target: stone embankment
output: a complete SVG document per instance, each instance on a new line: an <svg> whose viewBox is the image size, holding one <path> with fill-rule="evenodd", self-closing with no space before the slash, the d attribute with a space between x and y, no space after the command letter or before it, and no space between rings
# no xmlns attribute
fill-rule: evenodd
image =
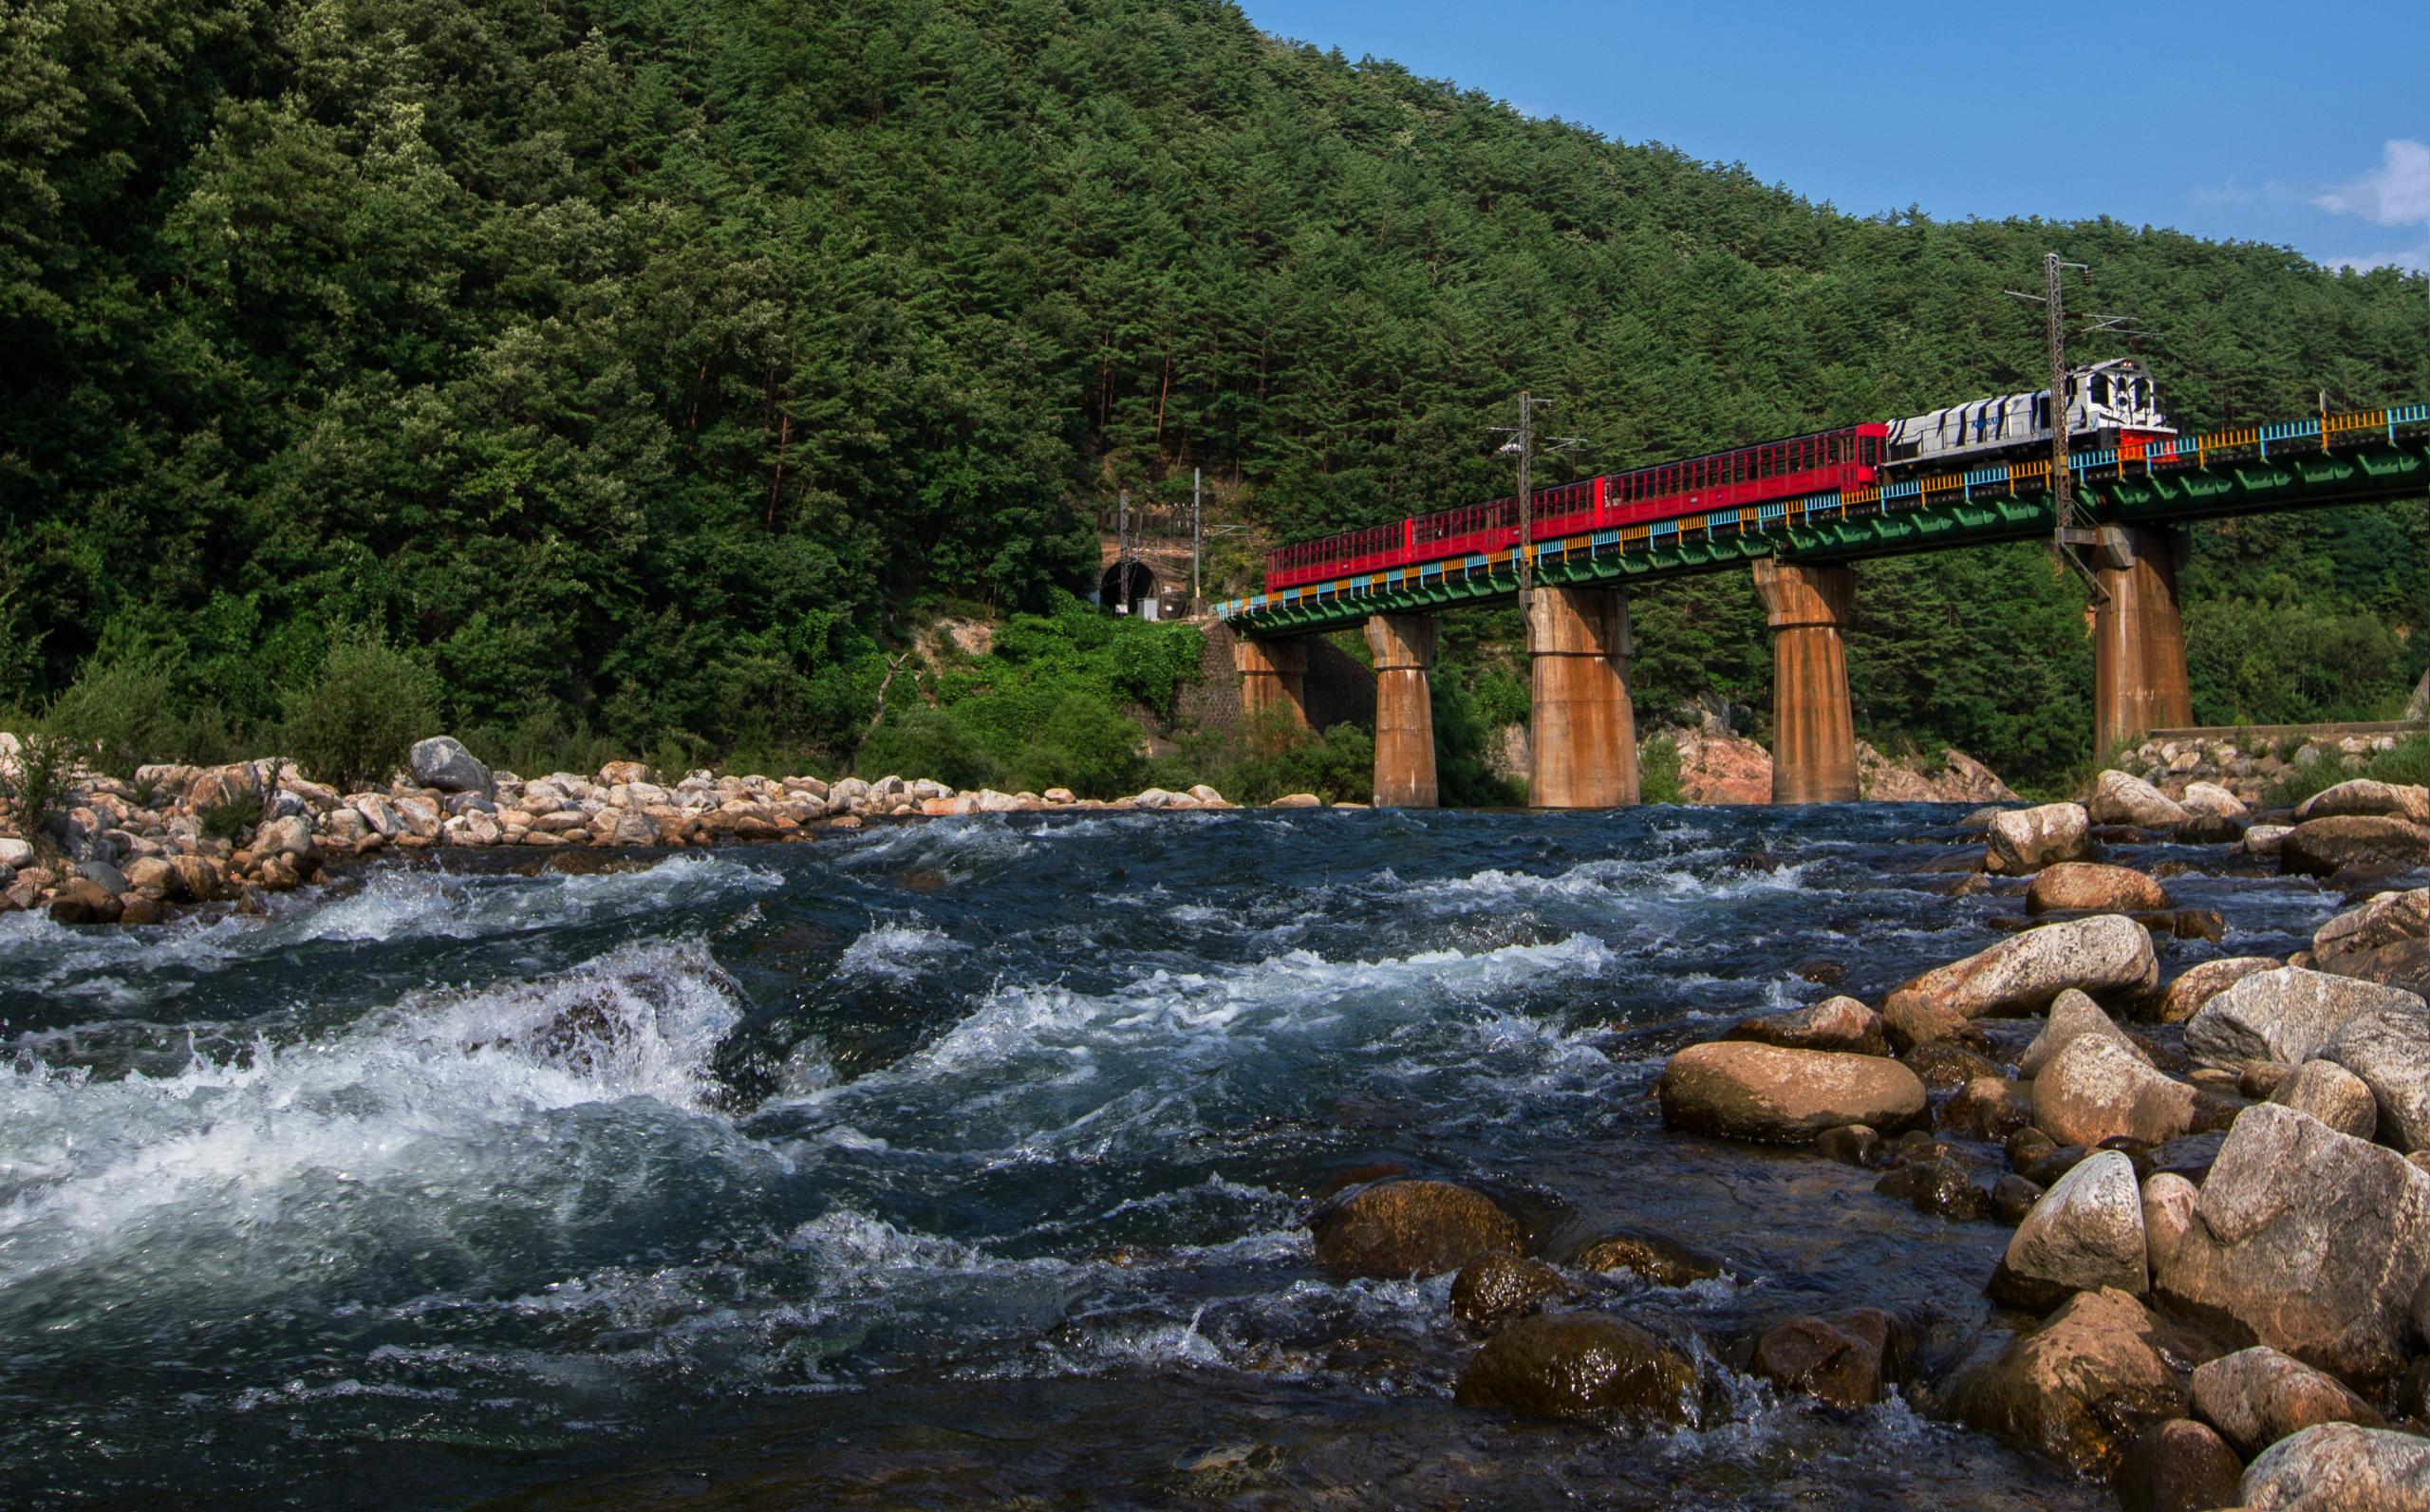
<svg viewBox="0 0 2430 1512"><path fill-rule="evenodd" d="M1976 1339L1938 1339L1935 1368L1918 1365L1918 1341L1936 1321L1886 1306L1782 1318L1736 1339L1709 1338L1630 1299L1725 1274L1722 1263L1657 1232L1546 1238L1503 1209L1493 1184L1428 1180L1392 1166L1347 1171L1310 1211L1318 1259L1344 1277L1451 1275L1449 1324L1477 1340L1454 1397L1476 1410L1652 1429L1727 1417L1734 1372L1842 1408L1903 1394L1911 1403L2107 1481L2127 1509L2260 1508L2403 1512L2430 1510L2430 888L2402 886L2430 863L2430 790L2346 782L2286 814L2256 814L2220 784L2183 783L2174 795L2127 772L2107 772L2088 802L1984 812L1969 823L1983 837L1926 869L1957 872L1950 890L2020 898L2014 936L1892 988L1876 1006L1847 996L1751 1017L1671 1055L1653 1091L1661 1120L1683 1138L1789 1148L1876 1171L1874 1199L2011 1231L1983 1279L1993 1321ZM2216 915L2190 929L2161 876L2099 859L2106 847L2156 840L2215 848L2207 863L2175 863L2220 876L2324 873L2350 903L2288 960L2231 956L2167 970L2180 941L2220 938Z"/></svg>
<svg viewBox="0 0 2430 1512"><path fill-rule="evenodd" d="M2290 770L2308 768L2329 756L2362 759L2389 750L2424 726L2401 729L2385 726L2343 729L2331 726L2310 730L2282 727L2162 737L2148 739L2119 757L2120 768L2159 788L2167 797L2179 798L2195 785L2217 785L2246 803L2260 802L2270 787Z"/></svg>
<svg viewBox="0 0 2430 1512"><path fill-rule="evenodd" d="M1154 788L1114 800L1081 799L1059 788L1045 793L959 792L935 780L738 776L695 772L669 782L640 762L612 762L592 777L561 773L529 779L489 769L455 739L439 736L415 745L407 770L383 788L347 793L311 780L291 763L273 759L213 767L148 766L128 781L81 775L37 833L10 809L0 812L0 911L43 910L64 924L153 924L186 906L217 903L248 904L310 881L334 860L440 848L681 847L795 840L873 820L981 813L1069 811L1190 811L1234 807L1204 784L1180 793ZM1301 793L1278 800L1277 807L1320 807L1321 799ZM15 760L15 743L0 735L0 770Z"/></svg>

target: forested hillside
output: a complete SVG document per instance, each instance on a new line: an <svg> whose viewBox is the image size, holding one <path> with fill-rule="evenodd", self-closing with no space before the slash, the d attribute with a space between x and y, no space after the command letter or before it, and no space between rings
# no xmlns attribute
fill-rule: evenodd
<svg viewBox="0 0 2430 1512"><path fill-rule="evenodd" d="M1483 430L1522 384L1553 401L1587 468L1612 468L2027 385L2039 350L2034 312L2004 297L2053 245L2090 266L2099 307L2131 311L2180 420L2204 425L2430 395L2430 327L2421 278L2327 273L2290 252L2122 227L1856 218L1658 146L1616 143L1398 70L1277 42L1209 0L28 0L0 19L0 705L39 706L80 676L140 663L166 688L162 704L221 738L270 726L335 642L367 630L426 657L453 722L850 759L910 613L946 596L1019 610L1086 584L1095 563L1090 513L1117 488L1171 494L1201 465L1245 517L1282 537L1451 504L1507 486ZM2269 719L2376 712L2429 663L2430 511L2419 503L2208 529L2187 582L2200 717ZM1961 745L2027 781L2084 756L2091 669L2077 591L2028 546L1868 568L1851 665L1870 735ZM1657 710L1700 690L1764 706L1768 656L1750 588L1734 574L1638 594L1639 699Z"/></svg>

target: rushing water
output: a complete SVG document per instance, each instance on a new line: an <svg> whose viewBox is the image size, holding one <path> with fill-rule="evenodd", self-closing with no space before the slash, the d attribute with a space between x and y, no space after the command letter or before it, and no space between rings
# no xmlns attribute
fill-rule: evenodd
<svg viewBox="0 0 2430 1512"><path fill-rule="evenodd" d="M1744 1013L1822 997L1795 968L1835 961L1859 996L1985 944L2013 898L1949 899L1947 876L1921 874L1954 810L1651 810L1610 815L1316 812L965 819L585 873L393 867L283 901L274 915L145 931L71 932L19 915L0 930L0 1502L238 1500L421 1505L1125 1503L2101 1506L2097 1490L1896 1402L1856 1413L1780 1399L1728 1368L1729 1342L1788 1313L1882 1303L1930 1315L1927 1364L1942 1369L1985 1340L1981 1288L2005 1233L1920 1215L1811 1154L1731 1148L1662 1131L1648 1094L1662 1055ZM1328 1176L1378 1160L1487 1185L1540 1227L1567 1216L1657 1228L1726 1257L1726 1279L1617 1297L1624 1311L1691 1325L1710 1341L1728 1411L1699 1431L1612 1435L1457 1409L1449 1392L1472 1342L1447 1316L1448 1281L1337 1284L1315 1267L1300 1218ZM2169 884L2186 905L2236 893L2226 944L2178 946L2169 962L2291 946L2331 905L2308 885L2184 876Z"/></svg>

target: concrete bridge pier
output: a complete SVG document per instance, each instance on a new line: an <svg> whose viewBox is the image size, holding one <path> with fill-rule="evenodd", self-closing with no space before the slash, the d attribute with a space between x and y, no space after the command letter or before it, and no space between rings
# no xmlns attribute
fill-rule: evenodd
<svg viewBox="0 0 2430 1512"><path fill-rule="evenodd" d="M1436 647L1436 622L1431 614L1372 615L1364 625L1376 674L1374 802L1378 807L1433 808L1439 804L1430 700L1430 672Z"/></svg>
<svg viewBox="0 0 2430 1512"><path fill-rule="evenodd" d="M1853 607L1855 570L1844 564L1800 564L1766 557L1752 562L1755 587L1766 607L1774 644L1773 804L1855 801L1860 796L1852 713L1844 649L1844 630Z"/></svg>
<svg viewBox="0 0 2430 1512"><path fill-rule="evenodd" d="M1534 588L1527 614L1531 655L1530 804L1542 808L1595 809L1635 804L1640 799L1640 778L1627 674L1633 648L1626 598L1617 588Z"/></svg>
<svg viewBox="0 0 2430 1512"><path fill-rule="evenodd" d="M1303 728L1309 726L1305 686L1307 649L1304 641L1299 638L1261 640L1235 638L1233 647L1235 668L1242 678L1241 692L1243 715L1253 721L1266 709L1279 706L1286 710L1293 723Z"/></svg>
<svg viewBox="0 0 2430 1512"><path fill-rule="evenodd" d="M2113 526L2103 528L2103 539L2089 555L2106 599L2094 611L2096 752L2103 756L2118 744L2138 739L2152 729L2189 726L2194 720L2176 577L2188 543L2183 532L2163 528Z"/></svg>

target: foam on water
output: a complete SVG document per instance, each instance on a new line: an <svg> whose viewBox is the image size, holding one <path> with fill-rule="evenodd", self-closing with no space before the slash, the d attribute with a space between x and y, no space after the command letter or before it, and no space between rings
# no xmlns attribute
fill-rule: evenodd
<svg viewBox="0 0 2430 1512"><path fill-rule="evenodd" d="M178 1257L206 1252L229 1271L209 1284L276 1284L327 1245L350 1249L360 1203L406 1204L376 1215L380 1223L425 1218L436 1230L533 1180L527 1200L549 1204L551 1180L592 1175L551 1159L551 1115L589 1106L635 1109L634 1117L721 1120L711 1109L710 1055L741 1013L726 980L700 944L650 943L623 947L572 971L535 980L415 996L316 1043L279 1045L263 1038L227 1058L196 1057L175 1075L97 1078L83 1071L16 1064L0 1073L0 1299L35 1279L117 1258L176 1286Z"/></svg>
<svg viewBox="0 0 2430 1512"><path fill-rule="evenodd" d="M834 974L839 977L872 977L907 980L918 976L925 961L965 948L940 929L914 924L888 924L871 927L854 940L838 960Z"/></svg>

